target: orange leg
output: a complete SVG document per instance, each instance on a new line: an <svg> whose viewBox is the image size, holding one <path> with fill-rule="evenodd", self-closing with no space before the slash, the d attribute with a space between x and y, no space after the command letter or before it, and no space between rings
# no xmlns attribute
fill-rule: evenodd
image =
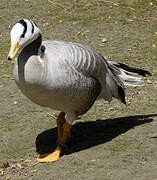
<svg viewBox="0 0 157 180"><path fill-rule="evenodd" d="M63 112L61 112L58 117L56 121L57 123L57 129L58 135L57 144L60 143L62 135L63 135L63 125L65 122L65 113Z"/></svg>
<svg viewBox="0 0 157 180"><path fill-rule="evenodd" d="M62 151L62 146L66 144L66 143L69 139L71 136L71 126L73 125L68 124L65 120L65 113L61 112L57 119L57 124L58 136L57 143L58 145L54 152L50 153L44 154L39 155L37 159L38 162L54 162L59 160L60 159L61 149Z"/></svg>
<svg viewBox="0 0 157 180"><path fill-rule="evenodd" d="M63 132L60 142L61 144L65 145L67 142L71 137L71 127L73 126L68 123L66 121L63 125Z"/></svg>

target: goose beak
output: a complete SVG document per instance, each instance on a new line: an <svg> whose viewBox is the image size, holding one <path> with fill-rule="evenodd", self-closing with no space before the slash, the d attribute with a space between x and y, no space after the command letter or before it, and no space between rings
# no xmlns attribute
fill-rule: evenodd
<svg viewBox="0 0 157 180"><path fill-rule="evenodd" d="M11 43L10 51L8 55L7 59L10 60L14 59L16 55L20 48L19 46L19 42L13 42L15 43Z"/></svg>

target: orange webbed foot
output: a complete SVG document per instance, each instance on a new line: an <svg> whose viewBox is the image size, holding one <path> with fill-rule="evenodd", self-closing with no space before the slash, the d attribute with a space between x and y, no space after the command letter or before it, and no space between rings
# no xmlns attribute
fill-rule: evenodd
<svg viewBox="0 0 157 180"><path fill-rule="evenodd" d="M59 160L60 159L61 149L60 147L57 147L54 152L45 154L42 154L38 155L37 160L39 163L50 162L55 162Z"/></svg>

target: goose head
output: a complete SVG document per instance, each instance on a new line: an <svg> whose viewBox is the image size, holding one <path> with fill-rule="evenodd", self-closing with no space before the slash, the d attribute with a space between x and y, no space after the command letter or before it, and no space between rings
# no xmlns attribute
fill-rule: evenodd
<svg viewBox="0 0 157 180"><path fill-rule="evenodd" d="M10 60L14 59L14 58L18 52L18 51L22 49L32 42L37 39L40 34L41 36L41 32L40 30L34 22L26 19L23 19L16 23L11 30L10 34L11 40L11 44L10 51L7 58Z"/></svg>

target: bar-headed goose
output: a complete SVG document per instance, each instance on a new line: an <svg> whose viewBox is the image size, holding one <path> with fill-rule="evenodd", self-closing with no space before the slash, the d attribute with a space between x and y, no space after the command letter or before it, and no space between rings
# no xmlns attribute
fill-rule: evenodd
<svg viewBox="0 0 157 180"><path fill-rule="evenodd" d="M56 149L53 153L38 155L38 162L53 162L58 160L63 146L69 140L71 128L73 121L78 119L82 115L88 111L96 100L102 98L107 101L111 101L113 97L118 99L125 104L125 92L124 85L133 86L139 85L142 81L140 77L134 77L135 73L143 76L151 74L143 69L131 68L123 64L105 60L103 56L91 48L87 46L78 43L62 41L48 40L42 42L42 38L41 31L34 22L26 19L22 19L14 25L11 31L11 48L8 56L8 60L12 60L16 55L19 50L21 50L16 62L14 70L14 77L17 85L24 95L37 104L57 110L61 111L61 112L57 119L58 136Z"/></svg>

